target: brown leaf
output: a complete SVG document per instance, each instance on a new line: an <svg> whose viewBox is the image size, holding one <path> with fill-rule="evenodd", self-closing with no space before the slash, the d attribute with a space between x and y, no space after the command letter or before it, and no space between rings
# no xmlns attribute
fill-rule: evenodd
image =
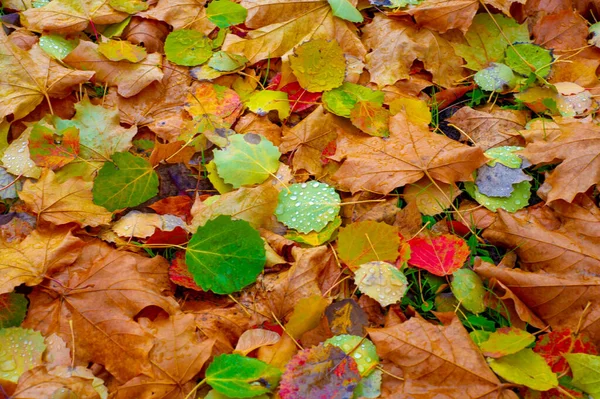
<svg viewBox="0 0 600 399"><path fill-rule="evenodd" d="M51 31L62 34L75 33L85 30L91 24L106 25L121 22L127 17L126 13L116 11L114 8L110 7L106 0L82 0L75 2L67 0L57 0L46 4L42 7L28 9L21 14L23 25L34 31Z"/></svg>
<svg viewBox="0 0 600 399"><path fill-rule="evenodd" d="M495 374L488 367L481 353L456 316L448 326L434 325L419 318L414 317L408 321L391 327L379 329L368 329L369 335L375 344L379 355L384 359L390 360L400 367L404 378L404 393L413 397L425 394L432 395L436 392L443 393L446 397L461 398L518 398L512 391L504 390Z"/></svg>
<svg viewBox="0 0 600 399"><path fill-rule="evenodd" d="M532 273L517 269L500 268L489 264L482 263L474 269L481 276L487 278L495 278L507 287L530 309L539 317L554 329L572 328L580 326L579 331L585 331L596 343L600 343L600 307L596 305L600 302L600 278L578 274L562 277L549 273Z"/></svg>
<svg viewBox="0 0 600 399"><path fill-rule="evenodd" d="M173 314L179 307L172 297L162 296L169 289L168 264L162 257L148 258L128 252L115 250L101 241L92 241L83 250L81 254L69 268L52 275L53 280L46 280L44 287L34 290L30 296L30 308L24 324L47 335L55 333L70 344L74 336L75 344L74 353L78 362L85 364L89 361L100 363L120 381L126 381L139 374L152 372L147 355L153 343L151 335L142 329L133 318L146 306L156 306Z"/></svg>
<svg viewBox="0 0 600 399"><path fill-rule="evenodd" d="M305 169L311 174L319 177L323 172L323 164L321 159L323 151L330 142L336 139L338 129L346 129L352 131L357 131L332 113L324 112L323 106L319 106L309 115L294 127L290 128L284 127L282 143L279 150L283 153L291 153L292 163L294 170Z"/></svg>
<svg viewBox="0 0 600 399"><path fill-rule="evenodd" d="M380 138L357 134L350 134L339 137L335 159L345 161L333 177L340 185L342 189L354 192L361 190L387 194L396 188L415 182L427 175L445 183L470 180L472 172L487 161L480 148L466 146L448 138L434 133L406 122L401 112L390 119L390 137L386 140Z"/></svg>
<svg viewBox="0 0 600 399"><path fill-rule="evenodd" d="M557 50L570 50L579 49L587 46L587 42L588 30L586 20L580 14L573 10L565 10L558 13L544 16L534 25L532 31L535 43L546 48Z"/></svg>
<svg viewBox="0 0 600 399"><path fill-rule="evenodd" d="M521 131L528 143L527 148L521 153L534 164L545 163L554 163L558 160L562 161L547 177L542 188L548 188L547 202L551 202L560 199L571 202L577 194L587 191L591 186L600 182L600 158L598 154L600 150L600 128L593 124L558 120L556 127L539 122L534 123L529 130Z"/></svg>
<svg viewBox="0 0 600 399"><path fill-rule="evenodd" d="M576 221L572 222L568 228L562 226L554 230L549 230L532 210L525 209L512 214L499 209L497 220L490 227L485 230L483 236L495 244L515 248L522 269L530 272L541 271L558 275L571 276L582 272L587 275L600 276L600 243L599 238L588 237L578 234Z"/></svg>
<svg viewBox="0 0 600 399"><path fill-rule="evenodd" d="M399 210L397 206L398 204L398 198L392 196L384 198L379 195L367 192L360 192L352 196L343 199L342 203L351 202L355 203L342 206L340 213L345 224L370 220L378 222L384 222L388 224L393 224L396 219L396 215ZM365 202L367 201L374 201L372 202Z"/></svg>
<svg viewBox="0 0 600 399"><path fill-rule="evenodd" d="M39 219L57 225L75 223L82 227L89 226L97 226L110 223L113 214L104 208L93 203L92 188L94 183L85 181L79 177L74 177L62 182L58 182L55 173L46 168L37 182L26 181L19 195L33 213L37 214Z"/></svg>
<svg viewBox="0 0 600 399"><path fill-rule="evenodd" d="M487 106L477 109L466 106L457 111L448 121L458 127L461 131L465 133L468 137L463 136L463 140L473 141L480 147L485 150L498 146L518 146L524 144L523 140L519 135L519 131L525 128L528 118L527 113L523 111L509 110L502 109L496 106L491 108Z"/></svg>
<svg viewBox="0 0 600 399"><path fill-rule="evenodd" d="M463 60L455 54L453 48L447 40L438 34L427 29L418 30L416 26L406 20L396 20L377 14L371 23L363 29L363 41L366 47L372 50L367 56L366 66L369 70L372 82L380 86L393 85L397 80L409 78L410 67L417 58L422 61L426 70L432 73L434 82L444 87L450 87L463 77Z"/></svg>
<svg viewBox="0 0 600 399"><path fill-rule="evenodd" d="M136 14L139 16L166 22L172 26L174 30L183 29L191 29L200 31L206 34L210 33L215 27L206 17L206 0L159 0L155 7L143 12Z"/></svg>
<svg viewBox="0 0 600 399"><path fill-rule="evenodd" d="M169 28L166 23L134 16L129 23L123 32L122 37L126 40L134 44L144 46L148 53L163 52L164 45L164 41L169 33Z"/></svg>
<svg viewBox="0 0 600 399"><path fill-rule="evenodd" d="M15 119L21 119L36 108L45 98L54 97L66 97L71 91L73 86L87 81L93 76L95 72L83 71L74 71L64 67L41 50L40 45L35 45L28 51L23 50L14 44L2 30L0 34L0 68L3 72L0 76L0 96L2 100L0 104L0 119L12 113Z"/></svg>
<svg viewBox="0 0 600 399"><path fill-rule="evenodd" d="M143 375L135 377L117 388L114 399L142 398L150 396L156 399L184 399L191 390L195 384L194 379L211 355L214 341L210 340L201 341L196 334L196 327L194 315L180 313L170 317L153 321L146 319L141 319L140 324L147 331L156 337L155 343L149 354L149 359L152 365L153 377Z"/></svg>
<svg viewBox="0 0 600 399"><path fill-rule="evenodd" d="M72 235L70 227L58 228L49 229L39 229L35 230L16 246L0 249L0 294L11 292L17 285L24 284L31 286L39 284L47 274L60 272L67 266L74 262L78 256L84 244L82 240Z"/></svg>
<svg viewBox="0 0 600 399"><path fill-rule="evenodd" d="M253 113L245 114L237 120L235 127L235 131L241 134L251 133L259 134L265 137L276 146L280 146L282 139L282 128L269 120L267 116L260 116Z"/></svg>
<svg viewBox="0 0 600 399"><path fill-rule="evenodd" d="M64 63L80 70L95 71L95 78L97 82L104 83L112 87L117 86L118 94L124 97L130 97L139 93L154 81L160 81L163 77L163 73L160 67L162 64L162 55L158 53L149 54L143 62L134 64L127 61L111 61L98 52L98 45L89 41L81 41L79 45L67 56L63 60Z"/></svg>
<svg viewBox="0 0 600 399"><path fill-rule="evenodd" d="M78 367L70 373L67 369L56 369L48 371L45 366L39 366L24 373L20 378L15 391L10 397L16 399L49 398L55 397L56 393L63 391L65 395L73 395L76 397L90 399L100 399L101 397L94 387L93 374L90 372L88 376L77 376L77 369L88 370Z"/></svg>
<svg viewBox="0 0 600 399"><path fill-rule="evenodd" d="M191 119L185 111L183 105L191 83L191 79L186 68L175 65L164 59L163 64L164 74L160 80L153 82L135 96L127 98L112 90L103 98L105 106L118 108L120 113L120 119L122 123L133 125L140 127L146 126L160 137L168 142L176 140L185 130L190 128Z"/></svg>
<svg viewBox="0 0 600 399"><path fill-rule="evenodd" d="M460 29L464 34L468 30L479 7L478 1L470 0L426 0L415 7L407 11L408 14L413 15L418 24L427 28L443 33L451 29Z"/></svg>

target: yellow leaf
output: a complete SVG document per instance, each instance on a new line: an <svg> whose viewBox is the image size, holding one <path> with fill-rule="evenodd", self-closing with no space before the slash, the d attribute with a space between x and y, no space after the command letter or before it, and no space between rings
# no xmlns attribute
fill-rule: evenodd
<svg viewBox="0 0 600 399"><path fill-rule="evenodd" d="M406 113L408 120L417 125L429 125L431 122L431 112L429 107L425 101L416 98L400 97L391 102L389 105L391 115L394 115L404 110Z"/></svg>
<svg viewBox="0 0 600 399"><path fill-rule="evenodd" d="M414 183L407 185L404 190L404 199L408 202L416 202L417 207L422 214L432 216L441 213L451 205L451 201L455 199L461 192L454 183L450 184L436 181L437 187L426 177Z"/></svg>

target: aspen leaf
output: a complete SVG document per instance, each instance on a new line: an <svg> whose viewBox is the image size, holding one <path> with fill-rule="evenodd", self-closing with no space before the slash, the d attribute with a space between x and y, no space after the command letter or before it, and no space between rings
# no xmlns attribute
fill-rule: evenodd
<svg viewBox="0 0 600 399"><path fill-rule="evenodd" d="M363 18L359 11L353 6L349 0L328 0L332 10L334 16L347 20L351 22L362 22Z"/></svg>
<svg viewBox="0 0 600 399"><path fill-rule="evenodd" d="M338 335L328 339L323 343L326 345L332 345L341 349L355 360L357 364L357 367L362 377L366 377L372 373L379 362L379 358L377 354L375 345L369 340L360 336L344 334L345 335Z"/></svg>
<svg viewBox="0 0 600 399"><path fill-rule="evenodd" d="M385 261L394 262L399 255L400 240L397 228L384 223L372 221L361 221L349 225L341 229L338 236L338 246L337 250L341 260L352 270L356 270L362 265L374 261Z"/></svg>
<svg viewBox="0 0 600 399"><path fill-rule="evenodd" d="M327 41L320 39L316 39L304 43L295 48L294 55L290 57L290 65L300 85L309 92L320 92L334 89L342 84L345 76L346 66L346 61L342 50L338 43L334 41Z"/></svg>
<svg viewBox="0 0 600 399"><path fill-rule="evenodd" d="M206 12L209 20L220 28L226 28L230 26L239 24L244 22L248 13L246 9L242 6L229 0L216 0L209 3Z"/></svg>
<svg viewBox="0 0 600 399"><path fill-rule="evenodd" d="M482 282L478 275L469 269L459 269L452 274L453 278L451 285L452 292L456 298L464 308L476 314L483 312L486 308L484 298L486 291Z"/></svg>
<svg viewBox="0 0 600 399"><path fill-rule="evenodd" d="M28 370L42 364L42 354L46 348L43 337L39 332L18 327L0 328L0 339L2 343L2 351L0 355L0 362L3 366L0 372L0 380L4 383L11 383L16 384L20 376Z"/></svg>
<svg viewBox="0 0 600 399"><path fill-rule="evenodd" d="M142 0L110 0L109 3L111 7L118 11L124 12L130 14L134 14L141 11L148 9L148 5L146 1Z"/></svg>
<svg viewBox="0 0 600 399"><path fill-rule="evenodd" d="M490 334L487 340L478 344L485 356L496 358L500 358L504 356L516 353L528 347L535 342L535 337L527 332L513 327L504 327Z"/></svg>
<svg viewBox="0 0 600 399"><path fill-rule="evenodd" d="M510 382L520 384L539 391L546 391L558 386L558 381L556 376L540 355L527 348L516 353L507 355L496 359L491 358L487 361L494 372Z"/></svg>
<svg viewBox="0 0 600 399"><path fill-rule="evenodd" d="M75 127L66 127L62 130L54 129L50 126L39 122L34 124L28 138L30 158L40 167L46 167L53 170L59 169L63 166L76 159L80 149L79 136L79 129Z"/></svg>
<svg viewBox="0 0 600 399"><path fill-rule="evenodd" d="M0 329L4 329L10 327L19 327L26 315L28 304L27 298L23 294L12 292L8 293L0 294Z"/></svg>
<svg viewBox="0 0 600 399"><path fill-rule="evenodd" d="M416 237L408 241L411 251L411 256L408 262L413 266L424 269L438 276L442 276L450 274L461 268L470 254L470 251L465 240L457 236L450 234L444 234L437 236L432 236Z"/></svg>
<svg viewBox="0 0 600 399"><path fill-rule="evenodd" d="M55 34L49 34L47 35L42 35L39 40L39 45L42 50L52 57L58 60L62 60L64 58L72 51L77 47L79 40L71 40L67 39L63 36Z"/></svg>
<svg viewBox="0 0 600 399"><path fill-rule="evenodd" d="M98 47L98 52L107 58L112 61L118 61L125 60L134 63L140 62L145 58L147 54L144 48L132 44L127 41L109 40L106 42L100 43Z"/></svg>
<svg viewBox="0 0 600 399"><path fill-rule="evenodd" d="M250 110L261 116L266 115L269 111L276 110L280 119L286 119L290 114L290 106L287 93L281 91L263 90L254 93L249 97L246 104Z"/></svg>
<svg viewBox="0 0 600 399"><path fill-rule="evenodd" d="M344 82L342 85L323 94L323 104L327 110L337 115L349 118L352 110L353 110L358 102L364 101L382 106L384 101L384 92L377 90L373 90L360 85L348 82Z"/></svg>
<svg viewBox="0 0 600 399"><path fill-rule="evenodd" d="M193 66L201 64L207 61L212 55L212 47L209 39L203 33L189 29L181 29L173 32L168 35L165 44L165 53L168 60L178 65L189 66Z"/></svg>
<svg viewBox="0 0 600 399"><path fill-rule="evenodd" d="M361 265L355 272L355 282L357 286L361 291L375 300L383 307L399 302L408 289L408 282L404 274L394 266L386 262L377 261L373 261Z"/></svg>
<svg viewBox="0 0 600 399"><path fill-rule="evenodd" d="M600 393L600 357L587 354L580 353L578 354L566 354L565 356L573 373L573 385L578 388L591 395L596 396Z"/></svg>

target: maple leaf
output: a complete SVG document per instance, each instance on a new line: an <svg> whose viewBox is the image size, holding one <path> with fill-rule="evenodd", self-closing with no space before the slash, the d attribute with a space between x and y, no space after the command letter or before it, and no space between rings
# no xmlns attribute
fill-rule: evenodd
<svg viewBox="0 0 600 399"><path fill-rule="evenodd" d="M128 61L111 61L99 52L99 45L89 41L80 41L79 45L63 59L64 63L80 70L87 70L95 72L95 78L97 82L104 83L110 86L117 86L118 94L124 97L130 97L136 95L153 82L162 80L163 76L163 72L161 68L163 60L162 54L156 53L150 53L143 62L137 63L132 63Z"/></svg>
<svg viewBox="0 0 600 399"><path fill-rule="evenodd" d="M95 72L81 71L75 71L64 67L55 60L49 57L36 44L28 51L22 49L12 42L11 38L2 31L0 35L0 68L5 72L0 75L0 95L3 99L0 105L0 119L12 113L16 119L21 119L29 113L46 98L49 102L50 97L66 97L71 91L73 86L86 82L93 76Z"/></svg>
<svg viewBox="0 0 600 399"><path fill-rule="evenodd" d="M188 93L187 89L192 80L185 67L178 66L165 59L162 66L164 73L162 80L153 82L136 95L131 97L123 97L116 91L110 90L104 98L104 106L108 108L118 108L121 122L139 127L147 127L163 139L169 142L175 140L189 127L190 119L182 104L184 103Z"/></svg>
<svg viewBox="0 0 600 399"><path fill-rule="evenodd" d="M576 122L559 121L555 126L546 126L541 122L535 124L528 130L521 131L528 143L525 150L520 153L534 164L562 161L547 177L542 187L547 189L547 201L551 202L559 199L563 199L568 202L572 202L576 195L589 189L592 185L600 183L600 158L598 154L600 150L600 128L592 124L587 124Z"/></svg>
<svg viewBox="0 0 600 399"><path fill-rule="evenodd" d="M557 276L551 273L534 273L516 269L501 268L488 264L483 263L475 266L475 271L484 278L495 278L508 288L528 307L539 317L547 323L554 329L558 330L575 326L581 326L580 331L587 333L594 342L600 342L600 310L593 306L587 311L588 303L597 303L600 299L600 278L592 276L585 276L576 274L568 276Z"/></svg>
<svg viewBox="0 0 600 399"><path fill-rule="evenodd" d="M531 30L536 43L546 48L550 48L556 50L571 50L578 49L587 45L586 39L588 35L588 28L585 19L578 13L574 10L563 10L563 11L544 16L538 20Z"/></svg>
<svg viewBox="0 0 600 399"><path fill-rule="evenodd" d="M96 24L100 25L111 24L120 22L126 18L128 14L120 12L109 6L107 1L103 0L56 0L38 8L31 8L21 13L23 20L23 24L29 29L36 31L42 31L47 30L63 34L80 32L86 29L89 24L95 25Z"/></svg>
<svg viewBox="0 0 600 399"><path fill-rule="evenodd" d="M46 169L36 183L28 181L24 184L19 196L38 217L42 220L58 225L74 222L82 226L96 226L111 223L112 213L92 202L92 191L93 183L85 181L81 178L75 177L59 183L54 172Z"/></svg>
<svg viewBox="0 0 600 399"><path fill-rule="evenodd" d="M431 324L419 318L413 318L401 324L381 329L368 329L369 335L377 347L378 353L382 358L391 360L402 369L404 378L404 393L408 395L417 395L423 392L432 392L432 388L452 397L471 398L518 398L513 392L502 388L499 380L489 368L479 350L473 342L457 317L454 317L449 325L441 326Z"/></svg>
<svg viewBox="0 0 600 399"><path fill-rule="evenodd" d="M443 33L451 29L460 29L464 34L468 30L479 7L479 2L472 0L425 0L413 8L407 11L408 14L413 15L418 24L437 31Z"/></svg>
<svg viewBox="0 0 600 399"><path fill-rule="evenodd" d="M94 377L94 376L89 370L78 367L73 370L58 368L49 371L46 366L39 366L23 374L10 398L19 399L40 398L44 397L49 398L57 394L63 394L74 395L91 399L101 399L103 396L95 386L99 382L101 386L103 381ZM88 374L81 373L80 369L88 371Z"/></svg>
<svg viewBox="0 0 600 399"><path fill-rule="evenodd" d="M183 314L179 313L167 319L161 319L154 321L147 319L142 319L140 323L143 329L156 337L155 343L149 353L149 360L152 365L152 377L145 375L137 376L117 388L114 398L121 399L151 395L157 399L176 398L183 398L195 385L193 379L199 373L211 354L214 340L199 340L196 331L195 317L190 314Z"/></svg>
<svg viewBox="0 0 600 399"><path fill-rule="evenodd" d="M144 12L138 13L138 15L147 18L163 21L171 25L174 30L183 29L193 29L208 34L216 27L206 16L206 0L159 0L156 6Z"/></svg>
<svg viewBox="0 0 600 399"><path fill-rule="evenodd" d="M527 209L511 214L499 209L497 220L483 233L484 237L494 243L514 248L523 270L534 272L541 271L569 276L578 273L584 273L588 275L599 276L600 260L600 249L598 237L587 237L578 233L576 220L566 226L561 226L554 228L549 228L550 223L556 224L557 220L552 218L552 210L542 209L549 214L540 215L530 209Z"/></svg>
<svg viewBox="0 0 600 399"><path fill-rule="evenodd" d="M460 180L469 180L473 171L486 162L487 159L480 148L465 146L444 136L433 133L423 127L418 127L407 122L403 114L399 113L392 117L390 123L390 136L388 140L364 135L349 134L338 137L337 151L334 160L345 160L341 167L333 176L342 188L353 192L364 190L386 194L399 187L416 182L425 176L450 184Z"/></svg>
<svg viewBox="0 0 600 399"><path fill-rule="evenodd" d="M12 292L13 288L23 283L30 286L39 284L47 274L60 271L65 267L71 264L78 256L84 244L82 240L74 236L71 232L71 228L55 228L50 231L37 229L16 245L11 247L0 249L0 293Z"/></svg>
<svg viewBox="0 0 600 399"><path fill-rule="evenodd" d="M132 319L146 306L157 306L172 314L179 308L173 298L161 295L168 290L167 262L160 257L148 258L128 252L114 250L102 241L92 241L85 246L76 261L67 270L54 273L45 287L33 291L30 297L30 307L24 325L40 331L45 335L56 333L67 342L71 343L74 334L75 348L71 348L77 360L86 364L91 359L104 365L108 371L121 381L125 382L139 374L152 373L148 355L153 343L153 337ZM72 329L68 324L72 319Z"/></svg>
<svg viewBox="0 0 600 399"><path fill-rule="evenodd" d="M424 63L425 69L432 73L434 82L444 87L450 87L463 77L462 59L455 54L450 42L436 33L427 29L418 30L417 26L404 20L395 20L378 14L363 30L363 40L366 46L372 50L367 56L366 65L370 72L371 81L380 86L393 85L397 80L409 78L409 72L413 62L418 59ZM396 55L403 54L402 58Z"/></svg>
<svg viewBox="0 0 600 399"><path fill-rule="evenodd" d="M475 109L465 106L453 115L447 121L455 125L467 134L470 139L484 150L499 146L516 146L524 144L523 140L519 133L525 126L527 122L527 113L523 111L519 111L503 109L498 107Z"/></svg>

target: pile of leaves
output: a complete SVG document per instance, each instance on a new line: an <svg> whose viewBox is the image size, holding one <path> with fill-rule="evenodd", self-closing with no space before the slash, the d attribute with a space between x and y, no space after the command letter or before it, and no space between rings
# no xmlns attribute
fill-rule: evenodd
<svg viewBox="0 0 600 399"><path fill-rule="evenodd" d="M479 0L2 0L0 42L0 396L7 398L198 398L575 398L600 397L600 131L598 111L600 48L599 4L595 1Z"/></svg>

